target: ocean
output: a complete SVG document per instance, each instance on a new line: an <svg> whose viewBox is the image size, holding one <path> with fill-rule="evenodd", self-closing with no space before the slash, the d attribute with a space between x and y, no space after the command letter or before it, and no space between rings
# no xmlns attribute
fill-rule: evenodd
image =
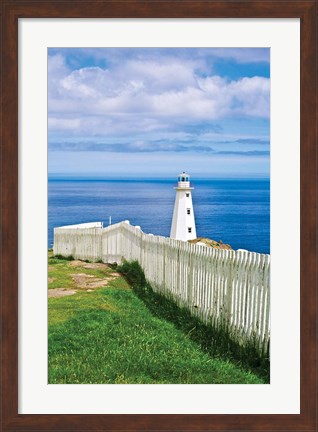
<svg viewBox="0 0 318 432"><path fill-rule="evenodd" d="M169 237L174 205L176 179L126 179L122 180L114 179L109 180L91 179L59 179L49 179L48 188L48 245L52 248L54 227L87 222L102 221L107 227L110 215L113 224L128 219L132 225L139 225L144 232ZM231 245L233 249L242 249L262 253L270 253L270 181L266 179L197 179L190 184L195 188L192 192L193 204L196 224L197 236L220 240Z"/></svg>

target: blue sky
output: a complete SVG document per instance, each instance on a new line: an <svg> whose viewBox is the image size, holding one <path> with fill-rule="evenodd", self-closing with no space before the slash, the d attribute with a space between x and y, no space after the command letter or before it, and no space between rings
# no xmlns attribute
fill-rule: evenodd
<svg viewBox="0 0 318 432"><path fill-rule="evenodd" d="M48 51L48 117L49 175L81 175L111 177L174 177L181 171L187 171L196 177L269 177L270 123L270 49L218 48L155 48L99 48L83 49L55 48Z"/></svg>

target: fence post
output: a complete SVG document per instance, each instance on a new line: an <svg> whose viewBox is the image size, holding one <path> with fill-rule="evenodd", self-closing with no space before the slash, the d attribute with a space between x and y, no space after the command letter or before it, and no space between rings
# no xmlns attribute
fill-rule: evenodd
<svg viewBox="0 0 318 432"><path fill-rule="evenodd" d="M149 282L153 284L154 290L161 292L181 306L186 307L193 314L200 317L200 319L217 327L225 325L229 331L235 330L239 343L256 334L259 341L259 349L264 353L268 353L270 318L269 310L270 256L244 251L233 251L214 249L167 238L145 234L138 228L131 226L126 221L105 228L77 226L54 228L54 254L71 255L78 259L102 259L107 262L138 259Z"/></svg>

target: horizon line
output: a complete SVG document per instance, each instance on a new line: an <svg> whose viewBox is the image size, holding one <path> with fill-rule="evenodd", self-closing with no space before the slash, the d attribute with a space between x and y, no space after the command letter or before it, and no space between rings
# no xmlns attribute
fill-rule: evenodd
<svg viewBox="0 0 318 432"><path fill-rule="evenodd" d="M178 175L171 175L165 176L146 174L148 175L136 175L132 174L126 175L116 175L94 174L82 174L48 173L48 180L63 179L76 179L99 180L110 180L117 179L115 180L134 179L138 179L145 180L154 179L161 180L168 179L166 180L176 179ZM198 176L189 174L191 178L200 180L209 179L251 179L270 180L270 176L266 175L227 175L203 176L202 174Z"/></svg>

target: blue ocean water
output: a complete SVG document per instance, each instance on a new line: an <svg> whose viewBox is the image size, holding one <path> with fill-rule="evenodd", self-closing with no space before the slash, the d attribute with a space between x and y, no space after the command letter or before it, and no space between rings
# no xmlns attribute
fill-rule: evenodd
<svg viewBox="0 0 318 432"><path fill-rule="evenodd" d="M50 179L48 187L48 238L49 248L53 243L53 228L65 225L97 221L104 221L104 227L108 225L110 215L113 224L128 219L131 224L140 226L145 233L152 233L156 235L169 236L174 204L176 180L172 179L107 180L59 179ZM270 253L270 181L266 179L204 179L193 182L194 189L192 193L197 233L197 237L206 237L229 244L235 249L239 248L261 253Z"/></svg>

